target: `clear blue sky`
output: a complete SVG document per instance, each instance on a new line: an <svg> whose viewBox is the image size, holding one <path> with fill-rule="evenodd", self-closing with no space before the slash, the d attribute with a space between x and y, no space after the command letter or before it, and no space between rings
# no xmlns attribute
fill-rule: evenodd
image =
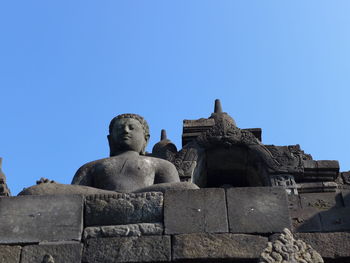
<svg viewBox="0 0 350 263"><path fill-rule="evenodd" d="M215 98L221 98L224 110L230 114L241 128L263 128L263 143L279 145L299 144L317 160L340 160L341 170L350 170L350 119L349 115L350 77L350 1L283 1L253 0L207 1L203 0L153 1L116 0L94 1L90 0L78 1L12 1L0 2L0 96L1 102L0 155L3 159L3 170L7 176L9 188L16 195L22 188L32 185L42 176L64 183L70 183L75 171L84 163L108 156L107 134L109 121L117 114L129 112L143 114L152 130L148 152L159 139L160 129L165 128L170 138L180 149L183 119L194 119L210 116Z"/></svg>

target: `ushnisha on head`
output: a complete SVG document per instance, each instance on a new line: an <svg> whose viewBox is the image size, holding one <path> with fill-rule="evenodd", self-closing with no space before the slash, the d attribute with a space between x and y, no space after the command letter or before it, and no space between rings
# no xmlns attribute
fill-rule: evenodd
<svg viewBox="0 0 350 263"><path fill-rule="evenodd" d="M149 126L144 118L137 114L132 114L128 113L119 115L112 119L109 126L109 133L108 138L110 149L110 156L114 156L121 152L128 151L135 151L143 155L145 154L145 149L149 140L150 135L149 132Z"/></svg>

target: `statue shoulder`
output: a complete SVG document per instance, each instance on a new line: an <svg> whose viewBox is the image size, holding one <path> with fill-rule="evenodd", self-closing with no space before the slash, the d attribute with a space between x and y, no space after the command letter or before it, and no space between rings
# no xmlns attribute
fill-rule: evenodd
<svg viewBox="0 0 350 263"><path fill-rule="evenodd" d="M178 172L175 166L170 162L166 160L160 158L152 157L147 157L149 156L143 158L146 158L152 162L154 166L156 179L155 177L155 183L177 182L180 182Z"/></svg>
<svg viewBox="0 0 350 263"><path fill-rule="evenodd" d="M74 176L71 184L76 184L91 185L86 181L90 181L91 179L92 178L88 178L93 172L97 166L104 163L107 158L102 158L104 159L101 159L89 162L81 166L76 172Z"/></svg>
<svg viewBox="0 0 350 263"><path fill-rule="evenodd" d="M170 162L166 160L160 158L149 156L142 156L143 159L148 161L152 163L156 170L160 168L173 170L174 169L176 170L175 166Z"/></svg>

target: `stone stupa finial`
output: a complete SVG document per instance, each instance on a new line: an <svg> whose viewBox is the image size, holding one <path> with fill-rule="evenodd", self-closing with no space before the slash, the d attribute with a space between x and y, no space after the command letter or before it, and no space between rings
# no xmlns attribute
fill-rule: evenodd
<svg viewBox="0 0 350 263"><path fill-rule="evenodd" d="M215 100L214 111L209 118L211 118L215 120L217 122L221 122L219 121L225 120L231 123L235 126L236 126L236 123L234 119L229 115L225 112L223 112L221 103L220 99L217 99Z"/></svg>
<svg viewBox="0 0 350 263"><path fill-rule="evenodd" d="M177 149L175 145L167 138L167 134L165 129L162 129L161 132L160 141L154 145L153 149L152 150L152 155L159 158L166 159L166 160L171 157L170 156L171 154L173 158L177 152Z"/></svg>
<svg viewBox="0 0 350 263"><path fill-rule="evenodd" d="M222 109L221 101L218 99L215 100L214 113L221 113L223 112Z"/></svg>
<svg viewBox="0 0 350 263"><path fill-rule="evenodd" d="M160 140L163 141L161 140L166 140L167 138L167 134L165 129L162 129L161 131L161 135Z"/></svg>

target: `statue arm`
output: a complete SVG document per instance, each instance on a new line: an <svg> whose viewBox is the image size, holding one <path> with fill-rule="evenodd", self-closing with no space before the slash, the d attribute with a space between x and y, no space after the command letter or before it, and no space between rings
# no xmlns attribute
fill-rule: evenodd
<svg viewBox="0 0 350 263"><path fill-rule="evenodd" d="M78 169L74 176L71 184L76 185L80 185L93 186L93 182L91 174L91 168L89 164L89 163L85 165L84 165Z"/></svg>
<svg viewBox="0 0 350 263"><path fill-rule="evenodd" d="M180 182L179 176L176 168L171 162L161 159L157 159L157 165L155 173L155 179L154 184L166 183L179 182Z"/></svg>
<svg viewBox="0 0 350 263"><path fill-rule="evenodd" d="M177 170L173 164L168 161L161 159L155 158L154 162L155 164L155 176L154 185L149 186L138 189L134 193L143 192L164 192L168 190L181 190L196 189L200 189L195 184L188 182L180 182L180 179Z"/></svg>

